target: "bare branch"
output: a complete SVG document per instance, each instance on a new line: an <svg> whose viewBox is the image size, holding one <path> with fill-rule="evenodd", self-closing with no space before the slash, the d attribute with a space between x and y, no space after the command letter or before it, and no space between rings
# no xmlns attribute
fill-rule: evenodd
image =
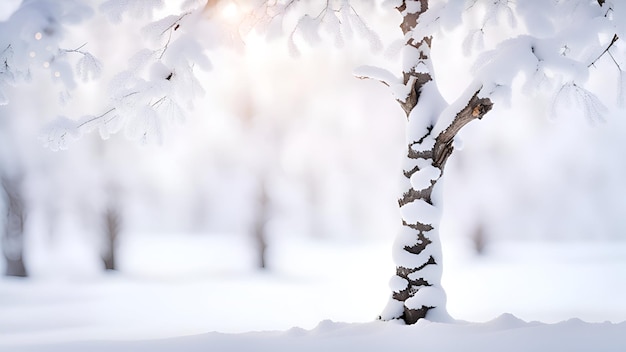
<svg viewBox="0 0 626 352"><path fill-rule="evenodd" d="M85 125L100 119L105 117L108 114L116 110L116 108L112 108L98 116L95 116L80 123L76 125L76 128L80 128L84 126Z"/></svg>

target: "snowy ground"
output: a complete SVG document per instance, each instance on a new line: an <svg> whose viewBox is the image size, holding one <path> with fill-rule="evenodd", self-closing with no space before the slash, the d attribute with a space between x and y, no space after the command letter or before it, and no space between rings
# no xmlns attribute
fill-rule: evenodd
<svg viewBox="0 0 626 352"><path fill-rule="evenodd" d="M421 347L436 347L440 351L464 350L532 350L623 351L626 346L626 323L614 324L626 321L626 243L505 243L489 247L486 257L475 257L463 243L444 239L446 260L444 283L449 295L449 311L457 319L474 322L470 324L439 324L424 322L412 327L372 322L384 305L388 293L386 285L392 271L389 242L343 242L299 239L283 240L272 247L272 273L263 273L250 269L252 258L247 242L231 237L186 235L182 236L135 236L126 243L122 258L122 273L110 275L91 273L86 263L76 263L74 275L54 276L39 268L39 276L28 280L0 279L0 351L144 351L257 350L387 350L420 341ZM69 255L62 258L68 267L72 259Z"/></svg>

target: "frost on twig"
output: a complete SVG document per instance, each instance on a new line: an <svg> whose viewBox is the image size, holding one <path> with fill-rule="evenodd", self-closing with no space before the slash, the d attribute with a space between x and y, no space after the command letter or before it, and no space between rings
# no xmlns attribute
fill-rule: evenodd
<svg viewBox="0 0 626 352"><path fill-rule="evenodd" d="M290 54L294 56L300 55L300 48L296 39L302 39L307 45L315 45L322 41L323 37L329 36L336 47L343 47L347 40L352 40L356 35L360 38L364 38L369 44L371 50L378 51L382 49L382 43L377 33L371 28L349 0L317 2L315 7L311 7L311 2L292 0L276 1L264 2L250 13L242 25L244 31L254 29L265 33L270 38L287 31L287 44ZM292 14L297 15L297 22L293 25L288 25L285 18ZM285 26L292 26L285 30Z"/></svg>
<svg viewBox="0 0 626 352"><path fill-rule="evenodd" d="M97 130L101 138L107 139L113 134L123 131L127 138L145 143L162 143L164 138L164 125L182 121L188 109L192 109L194 100L203 95L204 91L196 76L197 68L208 69L211 65L202 45L198 42L197 27L202 7L193 10L156 20L143 27L142 33L146 40L146 47L140 49L129 59L127 69L117 74L111 81L108 106L103 113L84 116L76 121L60 118L49 131L45 139L48 146L54 149L65 149L72 137ZM77 49L67 52L76 52L84 55L78 64L78 70L85 78L99 73L100 65L93 57ZM160 2L154 1L143 1L144 6L155 6ZM114 3L120 6L124 1L107 1L111 7Z"/></svg>
<svg viewBox="0 0 626 352"><path fill-rule="evenodd" d="M99 78L102 71L102 65L99 60L90 53L80 49L86 45L86 43L80 47L76 49L66 50L64 52L71 53L77 53L83 56L81 56L76 65L76 71L81 78L83 82Z"/></svg>
<svg viewBox="0 0 626 352"><path fill-rule="evenodd" d="M131 17L137 19L152 18L154 11L163 7L164 3L164 0L107 0L100 5L100 10L107 15L110 21L114 23L121 22L124 15L126 12Z"/></svg>
<svg viewBox="0 0 626 352"><path fill-rule="evenodd" d="M55 151L68 149L69 144L80 137L81 133L77 127L76 122L64 116L59 116L55 121L48 126L40 137L45 147Z"/></svg>
<svg viewBox="0 0 626 352"><path fill-rule="evenodd" d="M68 96L70 91L76 87L74 77L76 73L73 67L76 56L71 54L79 53L81 57L75 70L84 78L97 76L99 64L96 58L88 52L80 49L85 45L73 50L68 50L60 48L60 43L65 39L68 25L78 23L92 15L93 11L90 6L77 1L64 1L40 0L36 1L23 2L15 12L5 21L0 22L0 106L10 103L5 90L9 87L31 80L34 74L38 71L48 72L52 81L61 83L60 94L62 99Z"/></svg>
<svg viewBox="0 0 626 352"><path fill-rule="evenodd" d="M563 112L571 112L573 108L582 112L584 117L588 119L591 122L603 122L607 109L605 105L598 99L598 97L586 89L572 82L568 82L559 89L554 98L552 103L551 114L553 118Z"/></svg>
<svg viewBox="0 0 626 352"><path fill-rule="evenodd" d="M513 2L509 0L497 0L487 1L474 0L468 1L464 11L466 16L478 19L475 27L468 29L467 34L462 45L463 51L466 56L483 50L485 46L485 37L490 29L502 28L500 25L502 21L506 22L509 28L513 28L517 26L517 22L513 7Z"/></svg>

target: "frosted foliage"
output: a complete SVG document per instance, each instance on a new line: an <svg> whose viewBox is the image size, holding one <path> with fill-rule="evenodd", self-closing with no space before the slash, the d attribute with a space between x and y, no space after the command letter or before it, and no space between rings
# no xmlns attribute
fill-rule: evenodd
<svg viewBox="0 0 626 352"><path fill-rule="evenodd" d="M201 6L205 6L207 2L206 0L187 0L183 1L180 7L184 10L192 10L197 8Z"/></svg>
<svg viewBox="0 0 626 352"><path fill-rule="evenodd" d="M383 46L378 34L371 28L355 9L352 2L345 0L337 1L319 2L320 6L309 9L299 8L300 2L288 1L266 2L257 8L252 17L256 22L247 26L266 32L269 37L273 37L277 33L283 33L283 18L291 12L297 13L299 19L293 28L289 29L288 46L291 55L296 56L300 55L300 50L295 37L300 37L306 43L310 45L316 45L328 36L336 47L343 47L345 41L353 39L356 32L358 39L366 39L373 51L380 51Z"/></svg>
<svg viewBox="0 0 626 352"><path fill-rule="evenodd" d="M462 45L464 54L467 55L471 54L474 49L478 51L484 49L484 32L480 29L473 29L475 30L470 30L464 40Z"/></svg>
<svg viewBox="0 0 626 352"><path fill-rule="evenodd" d="M539 92L557 97L553 102L558 103L571 98L582 108L587 118L595 120L605 111L594 93L584 87L590 75L600 66L613 66L618 75L614 75L619 92L618 103L623 97L622 82L623 52L620 41L626 27L621 19L625 14L624 3L607 1L602 6L596 1L546 1L540 0L518 1L477 1L470 1L464 16L466 37L463 44L465 54L478 53L473 73L477 81L483 85L483 95L508 104L513 83L521 75L524 81L524 93ZM560 110L553 107L552 112Z"/></svg>
<svg viewBox="0 0 626 352"><path fill-rule="evenodd" d="M147 47L141 49L129 58L127 69L117 74L109 84L109 109L104 114L83 116L76 122L76 126L82 133L97 130L103 139L109 138L111 134L123 131L127 138L145 143L162 143L165 137L164 125L182 122L188 110L193 108L193 101L203 95L204 91L196 75L196 69L210 69L210 62L197 34L205 31L199 27L204 20L201 15L203 6L194 10L152 21L141 29L141 33L147 41ZM79 68L85 77L99 73L100 65L85 54L83 61L79 62ZM141 2L144 9L157 7L160 2ZM107 2L108 6L122 6L124 2ZM140 8L131 7L131 13ZM54 140L53 135L48 140Z"/></svg>
<svg viewBox="0 0 626 352"><path fill-rule="evenodd" d="M180 16L170 15L146 25L142 30L144 37L155 43L159 44L162 39L164 34L174 27L181 20Z"/></svg>
<svg viewBox="0 0 626 352"><path fill-rule="evenodd" d="M80 131L76 127L75 122L64 116L59 116L54 124L48 127L46 134L42 139L44 146L56 151L59 150L63 150L67 149L70 142L80 136Z"/></svg>
<svg viewBox="0 0 626 352"><path fill-rule="evenodd" d="M124 14L128 13L130 17L139 19L152 17L154 10L161 8L164 4L163 0L108 0L100 5L100 10L107 15L112 22L120 22Z"/></svg>
<svg viewBox="0 0 626 352"><path fill-rule="evenodd" d="M159 117L154 109L150 106L145 105L138 110L136 114L129 116L125 131L127 138L134 140L138 140L145 144L148 143L162 143L161 121L159 121Z"/></svg>
<svg viewBox="0 0 626 352"><path fill-rule="evenodd" d="M102 69L102 65L94 56L89 53L84 53L83 57L80 59L76 65L76 70L79 75L83 81L87 81L91 79L95 79L99 77L101 73Z"/></svg>
<svg viewBox="0 0 626 352"><path fill-rule="evenodd" d="M40 1L25 1L4 21L0 22L0 105L9 104L6 89L19 83L29 81L35 71L48 71L52 80L61 84L61 95L68 96L67 91L76 87L74 79L73 61L79 58L78 74L83 78L86 71L81 69L90 69L88 77L95 77L97 62L96 57L83 50L61 48L60 44L65 38L68 25L75 24L90 17L93 13L92 9L82 1L61 1L42 0Z"/></svg>
<svg viewBox="0 0 626 352"><path fill-rule="evenodd" d="M97 129L100 136L103 140L109 139L111 135L120 131L123 127L123 122L119 115L114 112L116 111L112 109L100 116L84 116L78 123L78 125L82 131L91 132Z"/></svg>
<svg viewBox="0 0 626 352"><path fill-rule="evenodd" d="M552 116L558 116L560 111L567 111L573 108L577 110L582 111L585 117L592 121L602 121L605 113L607 109L597 97L587 90L573 83L568 83L563 85L554 98Z"/></svg>
<svg viewBox="0 0 626 352"><path fill-rule="evenodd" d="M577 60L573 60L559 53L561 47L557 41L551 40L539 40L533 37L523 35L503 42L494 50L481 55L477 61L474 69L476 74L484 84L486 90L501 86L510 87L519 72L523 73L526 80L525 88L529 90L542 89L552 89L556 83L563 79L586 81L588 73L587 66Z"/></svg>
<svg viewBox="0 0 626 352"><path fill-rule="evenodd" d="M486 32L491 28L501 28L500 24L505 23L510 27L515 27L517 23L513 8L513 3L508 0L498 0L494 1L480 0L468 1L469 5L463 15L467 19L472 19L475 25L468 28L466 37L463 43L463 51L467 56L475 51L483 51Z"/></svg>

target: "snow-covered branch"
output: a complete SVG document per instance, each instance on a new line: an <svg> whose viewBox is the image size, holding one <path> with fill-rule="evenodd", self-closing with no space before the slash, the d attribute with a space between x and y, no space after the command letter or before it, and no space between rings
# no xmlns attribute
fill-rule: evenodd
<svg viewBox="0 0 626 352"><path fill-rule="evenodd" d="M471 97L467 103L454 117L451 123L444 128L435 138L435 144L433 148L433 155L434 166L442 168L448 158L453 150L452 144L456 136L461 129L470 122L477 119L479 120L492 109L493 104L490 98L479 98L480 90L479 88Z"/></svg>
<svg viewBox="0 0 626 352"><path fill-rule="evenodd" d="M4 105L9 103L6 89L19 83L30 80L36 70L49 71L52 79L63 83L62 97L69 95L69 90L75 88L74 74L68 53L80 53L82 57L77 66L78 73L84 78L92 77L97 74L98 60L85 50L66 50L61 48L60 44L65 38L68 30L68 26L83 21L92 16L93 12L92 8L81 1L71 0L61 2L49 0L26 1L4 21L0 22L0 105Z"/></svg>
<svg viewBox="0 0 626 352"><path fill-rule="evenodd" d="M128 138L146 143L162 143L164 136L163 125L183 120L187 109L193 108L193 101L201 96L204 92L195 72L197 68L210 69L210 62L197 34L202 31L202 22L207 20L203 17L203 8L199 6L197 8L177 15L171 15L151 22L142 28L141 32L146 41L146 47L141 49L129 59L127 69L115 75L110 84L110 102L105 112L97 115L86 115L79 119L71 127L66 118L60 118L56 126L52 126L44 140L52 149L62 149L68 146L67 139L97 129L103 139L107 139L110 135L123 130ZM85 56L79 67L81 72L92 72L100 67L94 65L89 56ZM146 2L142 13L147 13L160 2ZM121 18L124 12L115 8L113 19ZM129 11L138 11L141 9L131 7Z"/></svg>
<svg viewBox="0 0 626 352"><path fill-rule="evenodd" d="M301 39L308 45L315 45L320 43L327 35L336 47L343 47L347 39L352 41L355 37L367 40L373 51L381 50L383 46L379 36L368 24L350 0L328 1L314 3L300 0L263 1L246 15L240 29L245 33L254 30L264 33L271 39L287 33L287 43L290 53L294 56L300 55L300 48L296 40Z"/></svg>

